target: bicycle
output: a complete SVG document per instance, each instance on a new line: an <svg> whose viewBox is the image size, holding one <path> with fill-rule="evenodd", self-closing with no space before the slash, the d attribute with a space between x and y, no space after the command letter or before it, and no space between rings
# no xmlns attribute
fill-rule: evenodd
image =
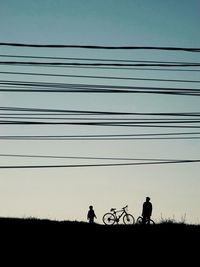
<svg viewBox="0 0 200 267"><path fill-rule="evenodd" d="M127 212L128 205L126 205L126 206L119 210L115 209L117 208L112 208L111 207L110 212L104 214L103 219L104 224L109 225L114 225L112 224L116 223L118 224L121 218L122 218L124 224L128 225L133 224L135 224L135 219L132 215ZM121 213L118 215L117 217L117 213Z"/></svg>
<svg viewBox="0 0 200 267"><path fill-rule="evenodd" d="M156 223L152 220L153 219L147 220L144 222L143 220L143 216L139 216L136 221L136 224L148 224L152 225Z"/></svg>

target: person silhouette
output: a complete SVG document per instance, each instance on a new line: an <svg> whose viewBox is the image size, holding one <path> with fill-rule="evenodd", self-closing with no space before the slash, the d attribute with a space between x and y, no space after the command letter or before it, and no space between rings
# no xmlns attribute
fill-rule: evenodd
<svg viewBox="0 0 200 267"><path fill-rule="evenodd" d="M94 223L94 218L97 218L92 205L90 205L89 208L89 210L87 214L87 218L89 221L89 223Z"/></svg>
<svg viewBox="0 0 200 267"><path fill-rule="evenodd" d="M152 203L150 201L150 197L146 197L146 201L143 203L142 214L143 220L143 224L150 224L150 220L152 213Z"/></svg>

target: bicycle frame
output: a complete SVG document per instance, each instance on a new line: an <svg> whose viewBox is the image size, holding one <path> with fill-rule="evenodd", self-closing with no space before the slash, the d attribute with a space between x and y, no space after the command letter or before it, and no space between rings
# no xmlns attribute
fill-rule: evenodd
<svg viewBox="0 0 200 267"><path fill-rule="evenodd" d="M110 211L112 212L115 217L115 221L118 223L121 217L125 214L127 214L127 211L125 210L127 206L123 208L119 210L117 210L112 208ZM119 214L117 217L117 213L120 213L122 214Z"/></svg>
<svg viewBox="0 0 200 267"><path fill-rule="evenodd" d="M109 225L114 225L112 224L117 223L117 225L122 217L122 219L124 224L133 224L135 223L135 219L134 219L133 215L129 214L127 210L125 209L129 206L127 204L126 206L118 210L116 208L112 208L109 210L111 211L104 214L102 219L103 219L104 224Z"/></svg>
<svg viewBox="0 0 200 267"><path fill-rule="evenodd" d="M127 213L125 210L125 208L120 209L122 210L118 210L112 209L110 210L113 214L115 217L115 221L118 222L119 222L120 218L125 214ZM120 212L122 213L117 216L117 213L121 213Z"/></svg>

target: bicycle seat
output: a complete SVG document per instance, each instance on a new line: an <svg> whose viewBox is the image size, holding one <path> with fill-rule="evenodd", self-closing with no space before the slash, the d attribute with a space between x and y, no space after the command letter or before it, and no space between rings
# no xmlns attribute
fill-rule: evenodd
<svg viewBox="0 0 200 267"><path fill-rule="evenodd" d="M115 208L111 208L110 211L115 211L117 209Z"/></svg>

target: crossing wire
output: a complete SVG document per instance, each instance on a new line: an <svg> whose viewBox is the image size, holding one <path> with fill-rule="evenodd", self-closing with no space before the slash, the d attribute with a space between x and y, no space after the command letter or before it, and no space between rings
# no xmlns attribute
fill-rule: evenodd
<svg viewBox="0 0 200 267"><path fill-rule="evenodd" d="M37 76L59 77L78 78L100 79L104 79L121 80L127 80L146 81L155 81L161 82L163 81L168 82L172 82L191 83L200 83L200 80L194 80L176 79L166 79L152 78L148 78L130 77L124 77L108 76L104 76L86 75L76 75L62 74L46 73L42 73L24 72L12 72L0 71L0 74L17 75Z"/></svg>
<svg viewBox="0 0 200 267"><path fill-rule="evenodd" d="M95 164L76 164L50 165L8 165L2 165L1 164L0 169L17 169L44 168L72 168L91 167L107 167L122 166L126 166L145 165L153 165L170 164L174 164L193 163L199 163L200 161L200 159L196 159L198 160L190 160L164 161L156 161L158 162L152 161L148 162L126 163L113 163Z"/></svg>
<svg viewBox="0 0 200 267"><path fill-rule="evenodd" d="M151 46L114 46L94 45L84 45L64 44L38 44L22 43L4 42L0 42L0 46L6 46L21 47L25 47L44 48L68 48L95 49L113 49L132 50L136 50L140 49L145 50L159 50L174 51L193 52L200 52L200 48L182 47L171 47Z"/></svg>

